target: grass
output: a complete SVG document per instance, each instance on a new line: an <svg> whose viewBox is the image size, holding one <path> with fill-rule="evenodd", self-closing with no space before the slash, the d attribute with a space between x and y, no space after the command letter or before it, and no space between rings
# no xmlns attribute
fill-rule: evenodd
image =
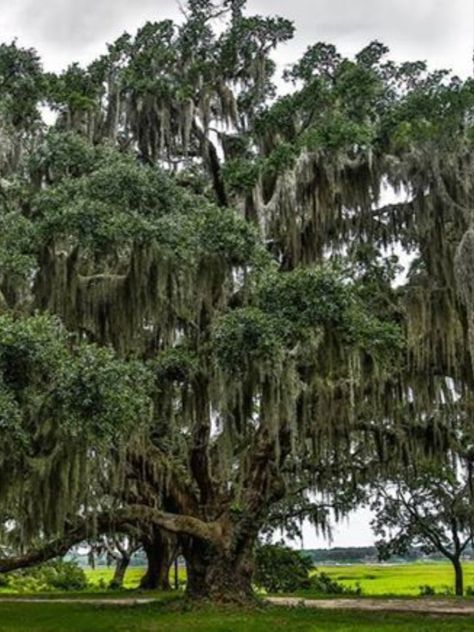
<svg viewBox="0 0 474 632"><path fill-rule="evenodd" d="M366 565L318 567L318 572L325 572L332 578L348 587L353 588L360 584L364 596L380 596L385 595L408 596L419 596L421 585L431 585L437 592L441 593L447 590L452 590L454 578L451 564L439 563L412 563L414 564L390 565ZM474 562L464 563L465 587L474 587Z"/></svg>
<svg viewBox="0 0 474 632"><path fill-rule="evenodd" d="M412 563L414 564L387 565L318 566L317 572L325 572L332 578L348 587L361 586L363 596L419 596L421 585L430 585L439 593L452 589L453 581L453 572L450 564L440 563ZM92 586L107 585L112 576L112 569L99 568L87 571L88 578ZM143 568L131 567L127 572L125 580L125 587L130 589L137 588L141 577L144 572ZM467 562L464 566L466 588L470 586L474 588L474 562ZM185 570L180 568L180 581L185 579ZM311 596L307 592L305 596Z"/></svg>
<svg viewBox="0 0 474 632"><path fill-rule="evenodd" d="M338 611L322 611L299 608L270 607L254 610L219 609L208 607L190 610L180 598L153 593L145 595L159 599L158 603L142 606L121 607L104 605L8 603L0 599L0 632L142 632L229 632L276 632L290 630L294 632L417 632L474 632L474 622L472 617ZM440 591L451 585L452 573L449 564L414 564L390 566L366 565L318 567L318 571L323 571L347 586L361 585L365 596L395 595L400 596L415 596L419 594L419 586L429 584ZM85 597L140 597L140 593L129 589L136 589L144 569L131 566L126 576L125 591L103 593L100 587L109 583L113 570L100 568L86 571L92 587L89 592L48 595L72 598ZM466 585L474 585L474 563L465 564ZM180 579L184 579L184 570L180 568ZM314 596L306 592L305 597Z"/></svg>
<svg viewBox="0 0 474 632"><path fill-rule="evenodd" d="M276 607L254 610L217 609L208 607L190 610L175 604L155 604L147 606L124 607L102 606L87 606L75 604L16 604L0 602L0 632L122 632L262 632L270 630L274 632L350 632L355 630L362 632L471 632L474 628L473 618L408 615L398 615L386 613L365 613L309 610L301 608L288 609Z"/></svg>
<svg viewBox="0 0 474 632"><path fill-rule="evenodd" d="M362 589L362 595L367 597L392 596L417 597L420 593L420 586L429 585L433 587L437 593L441 594L452 588L453 576L451 565L442 563L414 563L401 565L366 565L322 566L318 567L317 572L325 572L332 578L346 586L352 588L360 585ZM90 585L89 593L110 597L118 596L117 592L104 592L112 577L113 573L113 568L98 568L94 570L88 568L86 572ZM140 567L130 567L127 572L124 585L125 590L136 589L145 570ZM474 561L464 564L465 576L465 587L474 587ZM179 582L185 581L185 568L179 568ZM0 597L12 593L8 588L0 588ZM319 596L307 591L299 595L309 598ZM174 576L172 571L171 580L174 584Z"/></svg>
<svg viewBox="0 0 474 632"><path fill-rule="evenodd" d="M101 567L93 570L87 568L86 573L89 583L93 586L107 586L110 582L113 576L113 568L107 568ZM124 583L124 588L131 589L137 588L141 578L145 574L145 569L140 567L129 567L126 573Z"/></svg>

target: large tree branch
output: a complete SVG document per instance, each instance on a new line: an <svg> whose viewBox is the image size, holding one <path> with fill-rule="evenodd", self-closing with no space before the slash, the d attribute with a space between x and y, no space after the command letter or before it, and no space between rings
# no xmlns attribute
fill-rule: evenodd
<svg viewBox="0 0 474 632"><path fill-rule="evenodd" d="M217 543L221 535L220 526L216 523L206 523L192 516L178 515L139 505L135 505L112 512L105 512L96 516L89 516L68 527L64 534L39 547L33 549L22 555L0 558L0 573L26 568L38 565L54 558L63 556L73 547L93 536L122 529L131 523L136 524L153 524L172 533L191 536L204 540Z"/></svg>
<svg viewBox="0 0 474 632"><path fill-rule="evenodd" d="M85 519L83 519L68 527L64 534L37 548L31 550L21 555L4 558L0 558L0 572L3 573L33 566L43 563L54 558L63 556L74 546L82 542L92 535L109 531L121 525L107 513Z"/></svg>
<svg viewBox="0 0 474 632"><path fill-rule="evenodd" d="M199 507L195 492L188 482L183 479L182 475L176 472L173 465L165 453L155 445L149 445L145 451L128 450L127 461L132 471L129 477L135 478L140 490L145 492L144 497L151 499L156 496L156 492L163 493L171 498L174 511L184 514L198 514ZM148 504L148 500L130 503L130 498L125 497L126 504ZM168 481L167 488L163 491L163 481L164 477Z"/></svg>
<svg viewBox="0 0 474 632"><path fill-rule="evenodd" d="M192 516L175 514L144 506L137 505L123 510L122 516L124 520L128 516L130 520L136 520L142 523L152 523L161 528L169 532L180 535L186 535L211 542L217 542L221 534L221 530L220 525L216 522L205 522Z"/></svg>
<svg viewBox="0 0 474 632"><path fill-rule="evenodd" d="M247 511L256 516L266 512L268 507L282 498L286 490L282 469L287 456L291 450L291 434L288 424L282 421L277 437L273 436L266 425L262 426L256 436L251 452L247 475L243 487L246 491L245 500Z"/></svg>

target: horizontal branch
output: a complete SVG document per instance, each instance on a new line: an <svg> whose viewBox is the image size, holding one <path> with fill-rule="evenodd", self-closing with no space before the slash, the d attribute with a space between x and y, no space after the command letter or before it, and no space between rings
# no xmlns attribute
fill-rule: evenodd
<svg viewBox="0 0 474 632"><path fill-rule="evenodd" d="M73 547L93 536L95 537L104 533L125 529L127 525L132 524L154 525L172 533L186 535L194 537L211 542L217 542L220 535L220 529L218 523L207 523L191 516L176 515L141 505L134 505L112 512L105 512L96 516L88 516L67 529L64 534L45 544L22 555L0 558L0 573L4 573L38 565L55 558L64 556Z"/></svg>
<svg viewBox="0 0 474 632"><path fill-rule="evenodd" d="M220 533L220 528L217 522L205 522L192 516L174 514L140 505L133 505L128 508L123 510L123 517L129 516L128 520L134 520L145 523L152 523L161 528L174 534L187 535L211 542L215 542L219 539Z"/></svg>
<svg viewBox="0 0 474 632"><path fill-rule="evenodd" d="M55 558L64 556L73 546L77 545L85 540L95 531L95 535L111 529L112 525L109 514L103 514L94 519L95 524L93 528L93 519L84 519L72 526L62 535L49 542L22 555L0 558L0 573L4 573L16 570L35 566Z"/></svg>

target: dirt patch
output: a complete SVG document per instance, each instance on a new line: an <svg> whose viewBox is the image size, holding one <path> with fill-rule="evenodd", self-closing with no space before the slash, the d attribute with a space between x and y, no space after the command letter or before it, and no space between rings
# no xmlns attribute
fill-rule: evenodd
<svg viewBox="0 0 474 632"><path fill-rule="evenodd" d="M445 614L474 615L474 601L457 600L415 599L411 600L395 599L342 599L320 600L312 600L296 598L273 597L267 599L271 604L292 607L302 606L307 608L324 609L347 610L376 611L407 612L433 614Z"/></svg>
<svg viewBox="0 0 474 632"><path fill-rule="evenodd" d="M357 599L326 599L316 600L286 597L269 597L266 601L274 605L290 607L303 607L316 609L402 612L425 614L454 615L474 615L474 601L457 599L442 600L438 599L369 599L365 598ZM137 606L155 603L159 600L153 598L117 598L105 599L77 598L73 599L63 598L29 598L13 597L0 599L0 603L21 603L74 604L110 606Z"/></svg>

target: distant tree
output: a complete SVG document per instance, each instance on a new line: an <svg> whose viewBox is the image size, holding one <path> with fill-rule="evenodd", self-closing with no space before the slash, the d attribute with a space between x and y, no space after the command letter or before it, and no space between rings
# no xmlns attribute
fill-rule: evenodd
<svg viewBox="0 0 474 632"><path fill-rule="evenodd" d="M129 566L132 557L139 549L141 545L136 536L121 536L117 534L111 536L104 533L99 540L92 545L90 555L91 560L96 556L105 555L108 565L115 565L113 578L110 582L110 588L115 589L122 588L126 572Z"/></svg>
<svg viewBox="0 0 474 632"><path fill-rule="evenodd" d="M358 563L377 557L377 550L375 546L370 547L341 547L314 549L304 549L304 554L310 557L314 563L336 562L341 563L347 562L352 563Z"/></svg>
<svg viewBox="0 0 474 632"><path fill-rule="evenodd" d="M452 563L455 576L454 586L456 595L462 596L464 591L463 578L462 555L473 542L474 530L474 504L472 472L460 468L429 466L404 468L400 474L376 487L376 497L371 508L377 513L372 523L375 532L381 539L376 543L381 559L386 559L393 555L406 554L413 545L422 547L423 551L427 553L438 552Z"/></svg>

